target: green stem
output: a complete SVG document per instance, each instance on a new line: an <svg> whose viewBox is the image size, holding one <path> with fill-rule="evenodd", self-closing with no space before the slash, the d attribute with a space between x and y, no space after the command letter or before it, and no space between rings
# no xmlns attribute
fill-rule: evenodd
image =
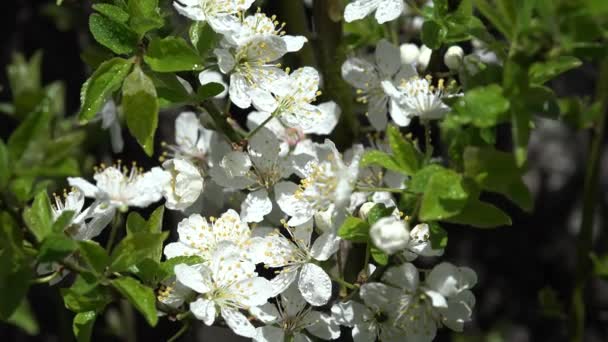
<svg viewBox="0 0 608 342"><path fill-rule="evenodd" d="M112 249L117 236L119 225L118 223L119 219L118 220L119 215L117 213L116 215L112 221L110 234L108 240L106 244L106 250L109 254L110 253Z"/></svg>
<svg viewBox="0 0 608 342"><path fill-rule="evenodd" d="M244 139L247 140L251 139L253 136L267 124L275 117L275 113L272 113L269 117L264 120L261 124L256 127L245 136Z"/></svg>
<svg viewBox="0 0 608 342"><path fill-rule="evenodd" d="M399 38L397 30L397 27L394 22L388 22L383 25L385 33L386 38L390 40L392 44L397 45L399 45Z"/></svg>
<svg viewBox="0 0 608 342"><path fill-rule="evenodd" d="M571 316L572 332L571 341L576 342L582 342L584 338L585 322L585 311L584 292L589 278L592 272L592 267L589 255L593 246L592 242L593 232L594 214L597 203L597 193L599 173L599 162L605 133L606 119L606 112L608 108L608 58L602 62L596 90L596 97L599 101L601 105L601 115L598 119L594 128L595 134L592 141L588 158L584 186L583 209L581 227L578 238L577 249L577 268L575 284L571 300Z"/></svg>
<svg viewBox="0 0 608 342"><path fill-rule="evenodd" d="M215 105L215 104L210 101L203 101L200 106L197 106L197 109L201 111L206 111L210 115L214 122L216 127L215 127L218 132L224 133L230 142L237 143L241 142L242 138L232 127L227 120L227 117L220 112Z"/></svg>
<svg viewBox="0 0 608 342"><path fill-rule="evenodd" d="M167 340L167 342L174 342L176 341L187 332L190 326L190 320L188 320L184 322L182 326L172 337Z"/></svg>
<svg viewBox="0 0 608 342"><path fill-rule="evenodd" d="M342 279L336 277L332 277L331 279L341 285L349 289L354 290L358 288L359 287L346 281Z"/></svg>
<svg viewBox="0 0 608 342"><path fill-rule="evenodd" d="M134 315L133 308L129 302L123 299L120 304L123 317L124 337L126 342L136 342L137 340L135 316Z"/></svg>
<svg viewBox="0 0 608 342"><path fill-rule="evenodd" d="M425 144L425 166L429 162L432 157L433 151L432 141L432 137L431 135L432 133L430 121L426 120L423 120L422 123L424 128Z"/></svg>
<svg viewBox="0 0 608 342"><path fill-rule="evenodd" d="M56 271L46 276L35 279L31 281L31 283L36 284L42 284L50 282L56 278L60 273L60 271Z"/></svg>
<svg viewBox="0 0 608 342"><path fill-rule="evenodd" d="M364 263L364 268L363 268L365 275L365 279L368 279L370 274L369 271L369 262L371 255L370 247L369 243L371 242L368 242L368 245L365 252Z"/></svg>
<svg viewBox="0 0 608 342"><path fill-rule="evenodd" d="M380 192L401 193L405 193L416 194L416 193L409 191L405 189L390 188L380 187L355 187L354 191L367 192Z"/></svg>

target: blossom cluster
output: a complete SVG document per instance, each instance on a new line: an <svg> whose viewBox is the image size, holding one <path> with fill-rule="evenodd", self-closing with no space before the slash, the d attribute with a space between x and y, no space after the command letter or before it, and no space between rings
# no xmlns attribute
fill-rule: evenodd
<svg viewBox="0 0 608 342"><path fill-rule="evenodd" d="M215 99L249 111L245 144L237 146L228 141L223 132L205 127L201 121L208 113L182 112L175 121L175 143L165 145L162 166L146 171L136 165L102 165L96 170L93 183L81 178L68 178L73 190L54 205L56 219L66 210L75 212L69 229L73 239L89 240L100 234L118 212L145 207L164 199L165 208L183 213L184 217L177 226L178 240L164 246L165 259L194 256L200 259L199 264L177 263L173 277L158 294L158 307L167 313L187 311L208 326L222 320L234 333L260 341L280 341L289 337L299 341L310 341L310 334L326 341L340 337L340 326L350 327L354 341L431 341L441 326L460 332L471 317L475 299L471 291L477 280L473 270L443 262L430 269L418 269L413 263L419 256L433 258L443 255L443 249L432 244L430 225L419 221L413 228L408 217L397 210L373 223L369 230L370 244L392 258L390 266L364 265L363 280L352 286L349 297L338 295L338 287L344 285L338 261L346 243L338 231L348 217L365 218L370 209L378 204L396 208L398 201L391 193L364 189L370 176L378 177L377 171L360 163L365 147L357 143L342 154L328 137L338 123L342 111L335 102L316 103L323 82L318 71L308 65L292 71L279 63L286 54L301 50L308 38L285 34L285 25L259 11L246 15L254 0L181 0L173 3L179 15L208 24L222 38L213 52L217 63L199 75L200 83L224 83L228 91ZM428 53L412 45L397 46L383 39L377 43L374 56L351 56L340 68L344 80L355 88L356 99L367 106L366 116L374 130L385 131L390 120L398 126L408 126L414 117L424 121L442 119L451 109L443 100L459 95L455 85L419 75L428 63ZM396 19L406 8L402 0L355 0L346 7L344 17L349 22L374 13L379 23ZM401 189L407 185L406 176L382 171L376 183ZM461 68L462 51L454 48L444 57L448 68ZM85 209L85 197L93 200Z"/></svg>

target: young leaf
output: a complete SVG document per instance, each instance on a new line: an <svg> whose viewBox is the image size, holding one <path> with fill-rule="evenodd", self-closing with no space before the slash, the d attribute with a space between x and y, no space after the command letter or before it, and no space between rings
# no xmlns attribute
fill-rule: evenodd
<svg viewBox="0 0 608 342"><path fill-rule="evenodd" d="M371 226L375 223L375 222L384 217L391 215L395 208L393 207L387 207L383 204L382 203L378 203L370 210L367 217L367 221L370 227Z"/></svg>
<svg viewBox="0 0 608 342"><path fill-rule="evenodd" d="M507 119L506 113L510 106L509 101L504 97L500 86L495 84L484 87L479 87L466 92L465 94L454 106L458 121L463 124L470 123L477 127L485 128L488 127L493 127Z"/></svg>
<svg viewBox="0 0 608 342"><path fill-rule="evenodd" d="M133 64L132 60L128 60L120 58L114 58L101 64L89 79L83 85L81 92L81 110L79 114L79 119L84 123L93 118L100 110L102 106L110 95L121 87L123 81L130 71Z"/></svg>
<svg viewBox="0 0 608 342"><path fill-rule="evenodd" d="M111 256L111 261L110 270L114 272L120 272L125 271L147 258L155 259L157 255L159 248L162 248L162 244L169 232L157 233L152 233L142 232L140 233L135 233L127 236L117 245Z"/></svg>
<svg viewBox="0 0 608 342"><path fill-rule="evenodd" d="M410 141L405 139L397 127L390 124L387 129L387 134L392 151L394 155L394 159L401 167L405 174L412 175L418 171L420 167L422 157L419 152Z"/></svg>
<svg viewBox="0 0 608 342"><path fill-rule="evenodd" d="M370 227L368 223L362 219L350 216L346 218L346 219L340 228L339 227L338 235L344 239L358 243L366 243L369 239L369 231Z"/></svg>
<svg viewBox="0 0 608 342"><path fill-rule="evenodd" d="M112 285L142 314L150 326L156 326L158 319L156 308L156 297L152 289L143 285L138 281L130 277L123 277L111 281Z"/></svg>
<svg viewBox="0 0 608 342"><path fill-rule="evenodd" d="M40 251L38 257L38 261L41 263L59 261L63 259L67 256L71 254L77 248L77 244L74 240L61 233L52 233L45 238L40 248Z"/></svg>
<svg viewBox="0 0 608 342"><path fill-rule="evenodd" d="M464 187L461 175L451 170L445 170L443 171L434 173L429 179L423 195L419 213L421 221L441 220L458 214L466 204L469 195Z"/></svg>
<svg viewBox="0 0 608 342"><path fill-rule="evenodd" d="M130 29L125 24L113 20L100 14L94 13L89 18L89 28L95 40L112 51L117 54L127 54L132 53L138 41L138 35Z"/></svg>
<svg viewBox="0 0 608 342"><path fill-rule="evenodd" d="M196 21L190 26L189 34L190 40L193 46L195 46L200 56L204 58L211 52L212 48L216 45L220 38L220 35L215 32L206 22L200 21Z"/></svg>
<svg viewBox="0 0 608 342"><path fill-rule="evenodd" d="M396 162L392 156L384 152L376 150L371 150L364 153L361 159L361 167L365 167L371 165L378 165L389 170L401 173L404 173L401 166Z"/></svg>
<svg viewBox="0 0 608 342"><path fill-rule="evenodd" d="M422 42L428 47L433 50L437 50L441 47L443 40L446 34L446 32L440 24L433 20L428 20L424 22L422 27L421 36Z"/></svg>
<svg viewBox="0 0 608 342"><path fill-rule="evenodd" d="M163 39L156 38L151 41L144 57L145 62L150 66L152 70L159 72L171 72L184 71L203 70L203 61L196 51L183 39L178 37L168 37Z"/></svg>
<svg viewBox="0 0 608 342"><path fill-rule="evenodd" d="M162 224L164 213L164 206L159 206L150 216L147 222L142 216L135 212L130 213L127 219L127 223L126 223L128 235L141 232L154 233L160 233L162 229Z"/></svg>
<svg viewBox="0 0 608 342"><path fill-rule="evenodd" d="M24 331L29 335L33 336L38 335L39 331L39 326L35 316L32 311L28 302L26 298L21 303L13 313L10 318L8 318L7 322L20 328Z"/></svg>
<svg viewBox="0 0 608 342"><path fill-rule="evenodd" d="M125 114L128 128L131 133L150 157L153 154L154 144L154 137L158 122L158 114L159 108L156 91L152 80L136 65L131 73L125 78L123 86L123 94L122 107Z"/></svg>
<svg viewBox="0 0 608 342"><path fill-rule="evenodd" d="M129 26L142 37L147 32L151 30L161 28L164 24L163 16L160 15L158 7L158 0L128 0L128 6L129 12L131 17L129 21Z"/></svg>
<svg viewBox="0 0 608 342"><path fill-rule="evenodd" d="M473 226L479 228L493 228L512 224L510 217L500 209L488 203L482 202L476 199L471 199L466 204L459 214L445 219L447 222Z"/></svg>
<svg viewBox="0 0 608 342"><path fill-rule="evenodd" d="M98 12L102 14L112 20L119 23L126 23L129 18L129 14L120 7L111 4L101 3L93 4L92 8Z"/></svg>
<svg viewBox="0 0 608 342"><path fill-rule="evenodd" d="M99 281L92 273L80 273L70 288L62 289L60 290L63 298L64 304L68 309L74 312L85 312L89 311L102 312L105 307L114 299L109 288L104 286L100 286Z"/></svg>
<svg viewBox="0 0 608 342"><path fill-rule="evenodd" d="M370 250L370 253L374 261L380 265L384 266L388 264L388 255L376 247L371 245L369 246Z"/></svg>
<svg viewBox="0 0 608 342"><path fill-rule="evenodd" d="M31 207L25 209L23 216L24 216L24 220L29 229L39 242L42 242L48 235L52 233L53 221L53 217L51 205L46 191L42 191L37 194Z"/></svg>
<svg viewBox="0 0 608 342"><path fill-rule="evenodd" d="M221 84L212 82L200 86L197 90L195 98L195 102L201 102L205 100L209 99L223 92L225 87Z"/></svg>
<svg viewBox="0 0 608 342"><path fill-rule="evenodd" d="M97 242L93 241L79 241L78 246L81 256L84 260L96 274L100 275L104 273L110 262L110 258L104 248L100 246Z"/></svg>
<svg viewBox="0 0 608 342"><path fill-rule="evenodd" d="M86 311L84 312L77 313L74 317L72 325L73 332L77 342L89 342L92 334L93 328L97 315L96 311Z"/></svg>
<svg viewBox="0 0 608 342"><path fill-rule="evenodd" d="M541 85L563 73L572 69L578 68L582 65L582 61L575 57L569 56L559 56L557 58L543 62L539 62L535 63L530 67L529 72L530 82L534 84Z"/></svg>
<svg viewBox="0 0 608 342"><path fill-rule="evenodd" d="M430 232L430 239L432 248L437 250L439 249L443 249L447 247L448 239L448 235L446 231L436 222L428 223Z"/></svg>
<svg viewBox="0 0 608 342"><path fill-rule="evenodd" d="M49 133L49 129L51 118L50 112L44 108L39 108L39 110L31 111L10 136L7 143L9 158L12 162L17 162L25 158L26 153L31 149L42 149L42 147L37 143L46 138Z"/></svg>

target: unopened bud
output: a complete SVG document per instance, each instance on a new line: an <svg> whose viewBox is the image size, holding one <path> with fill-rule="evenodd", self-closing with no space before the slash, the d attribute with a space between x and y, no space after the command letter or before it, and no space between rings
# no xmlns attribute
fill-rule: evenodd
<svg viewBox="0 0 608 342"><path fill-rule="evenodd" d="M463 49L459 46L451 46L446 52L444 56L444 64L451 70L455 70L459 69L462 63L464 57L464 53Z"/></svg>
<svg viewBox="0 0 608 342"><path fill-rule="evenodd" d="M426 46L424 44L420 49L420 53L418 57L418 66L420 70L426 70L429 64L431 58L432 50Z"/></svg>
<svg viewBox="0 0 608 342"><path fill-rule="evenodd" d="M402 64L414 64L417 62L419 54L420 54L420 50L418 46L414 44L402 44L400 47L400 52L401 60Z"/></svg>
<svg viewBox="0 0 608 342"><path fill-rule="evenodd" d="M384 252L390 255L400 251L406 248L410 239L409 228L406 222L393 216L388 216L381 219L374 223L370 230L370 237L375 246Z"/></svg>

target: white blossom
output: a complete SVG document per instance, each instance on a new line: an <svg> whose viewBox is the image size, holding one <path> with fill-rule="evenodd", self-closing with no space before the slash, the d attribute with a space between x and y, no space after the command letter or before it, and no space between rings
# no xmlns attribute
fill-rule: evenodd
<svg viewBox="0 0 608 342"><path fill-rule="evenodd" d="M271 287L268 280L258 276L255 270L255 264L242 258L240 249L230 242L224 241L214 252L209 263L193 265L180 264L175 266L174 270L178 282L200 294L197 299L190 303L190 310L197 319L201 320L207 325L212 325L219 313L226 323L236 334L247 337L256 337L256 329L240 310L246 310L254 306L263 305L269 299Z"/></svg>
<svg viewBox="0 0 608 342"><path fill-rule="evenodd" d="M275 15L268 17L265 13L258 12L244 18L239 29L226 36L227 40L232 44L237 45L242 45L256 37L264 37L273 36L281 38L285 44L287 52L296 52L300 50L307 41L307 38L303 36L297 36L287 35L284 29L286 24L287 23L279 23Z"/></svg>
<svg viewBox="0 0 608 342"><path fill-rule="evenodd" d="M255 0L180 0L172 2L174 7L180 14L193 20L207 22L217 33L227 33L239 29L239 21L236 15L240 12L247 10Z"/></svg>
<svg viewBox="0 0 608 342"><path fill-rule="evenodd" d="M361 58L349 58L341 67L342 76L348 83L357 88L357 101L362 103L367 104L367 116L373 127L377 130L385 130L388 121L386 113L390 112L392 118L396 121L403 116L402 110L396 99L392 99L386 91L387 84L393 87L403 80L408 79L417 74L414 68L411 64L401 64L400 49L385 40L380 40L376 46L375 55L375 65Z"/></svg>
<svg viewBox="0 0 608 342"><path fill-rule="evenodd" d="M344 18L346 22L350 22L364 18L373 12L375 12L375 18L379 24L394 20L401 15L405 8L403 0L355 0L346 6L344 14Z"/></svg>
<svg viewBox="0 0 608 342"><path fill-rule="evenodd" d="M184 210L191 206L199 197L203 190L204 180L198 168L187 160L179 159L171 159L163 163L163 168L168 171L171 177L170 181L166 183L163 189L163 194L166 200L165 206L172 210Z"/></svg>
<svg viewBox="0 0 608 342"><path fill-rule="evenodd" d="M409 228L406 222L391 215L387 217L382 218L373 224L370 230L370 237L375 246L384 252L390 255L402 250L408 245L410 238Z"/></svg>
<svg viewBox="0 0 608 342"><path fill-rule="evenodd" d="M286 336L292 336L295 341L300 341L313 342L304 332L305 330L312 335L324 340L332 340L340 337L340 331L339 326L334 318L328 314L317 311L309 307L297 288L292 284L278 297L275 304L268 303L262 306L251 308L251 312L258 320L262 321L265 325L257 328L257 334L253 339L257 342L267 342L284 341Z"/></svg>
<svg viewBox="0 0 608 342"><path fill-rule="evenodd" d="M447 51L445 52L443 60L445 65L451 70L458 70L463 63L464 53L463 49L457 45L449 47Z"/></svg>
<svg viewBox="0 0 608 342"><path fill-rule="evenodd" d="M56 221L60 216L66 212L72 212L73 214L70 222L67 226L66 231L70 236L76 240L89 240L99 235L104 228L109 224L112 219L114 214L112 210L105 210L99 207L99 202L94 203L84 210L84 205L85 197L83 192L77 188L73 188L70 192L65 192L62 200L59 196L55 196L52 207L53 220Z"/></svg>

